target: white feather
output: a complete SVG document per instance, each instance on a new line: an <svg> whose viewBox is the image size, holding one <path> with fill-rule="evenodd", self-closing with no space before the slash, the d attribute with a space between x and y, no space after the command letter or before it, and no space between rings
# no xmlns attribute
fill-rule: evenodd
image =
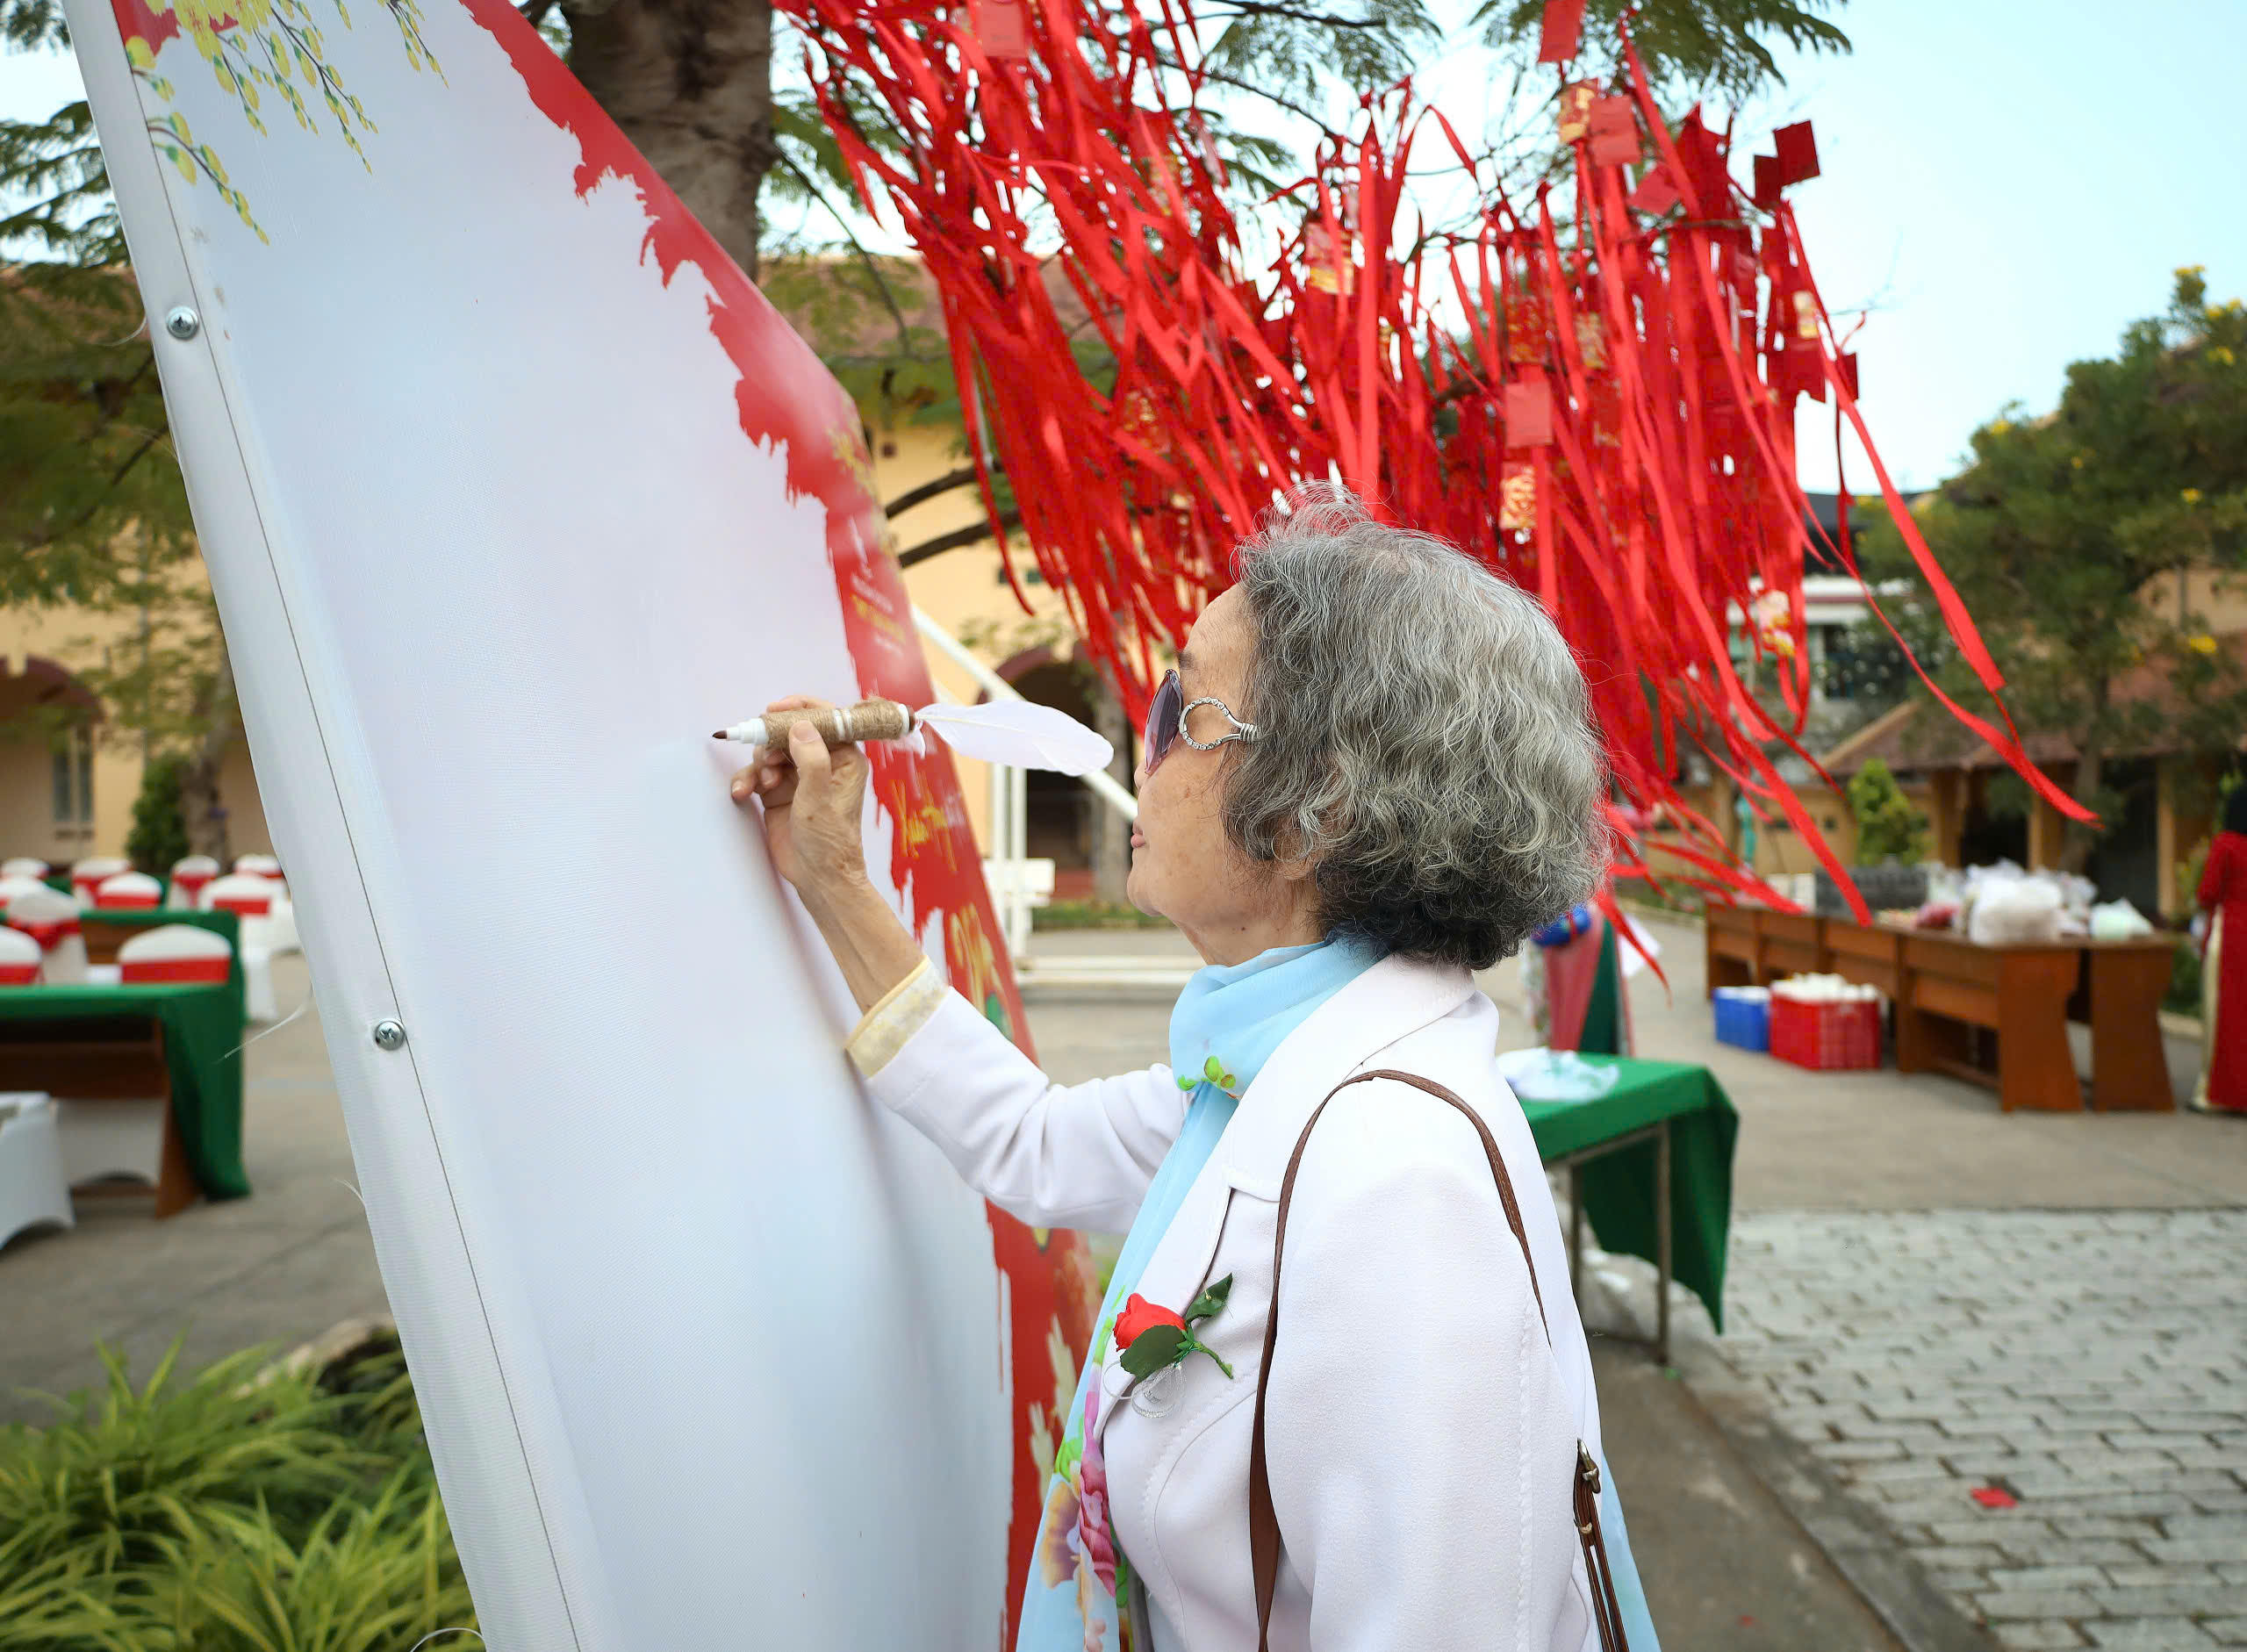
<svg viewBox="0 0 2247 1652"><path fill-rule="evenodd" d="M1005 765L1054 771L1066 775L1080 775L1107 768L1115 750L1106 738L1057 708L1018 700L1000 700L972 706L937 705L915 714L916 726L934 729L961 755Z"/></svg>

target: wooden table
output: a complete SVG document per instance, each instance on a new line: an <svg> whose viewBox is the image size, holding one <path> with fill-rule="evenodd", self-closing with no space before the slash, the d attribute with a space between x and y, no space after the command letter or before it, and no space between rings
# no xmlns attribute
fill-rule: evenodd
<svg viewBox="0 0 2247 1652"><path fill-rule="evenodd" d="M1999 947L1980 945L1958 935L1929 930L1901 935L1902 990L1895 998L1897 1067L1899 1072L1936 1070L1997 1088L2004 1111L2022 1108L2080 1112L2083 1100L2067 1037L2067 1009L2083 968L2079 945L2071 942Z"/></svg>
<svg viewBox="0 0 2247 1652"><path fill-rule="evenodd" d="M1709 909L1705 942L1708 986L1765 985L1792 973L1829 973L1881 991L1893 1004L1899 1071L1941 1070L1998 1089L2004 1110L2081 1110L2084 1100L2067 1040L2068 1021L2086 1023L2092 1032L2091 1103L2094 1110L2174 1110L2158 1011L2170 979L2176 941L2164 934L2115 942L2080 938L2003 947L1982 946L1956 933L1859 924L1853 920L1735 906Z"/></svg>

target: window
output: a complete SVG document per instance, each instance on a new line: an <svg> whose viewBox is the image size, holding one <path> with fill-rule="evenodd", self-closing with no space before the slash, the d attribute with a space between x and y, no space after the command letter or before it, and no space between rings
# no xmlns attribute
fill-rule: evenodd
<svg viewBox="0 0 2247 1652"><path fill-rule="evenodd" d="M93 818L92 793L92 743L90 731L82 727L69 729L53 753L53 820L57 826L89 825Z"/></svg>

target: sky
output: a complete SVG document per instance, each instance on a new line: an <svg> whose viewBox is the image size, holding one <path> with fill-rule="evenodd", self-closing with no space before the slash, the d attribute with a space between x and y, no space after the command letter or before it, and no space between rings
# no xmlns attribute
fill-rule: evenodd
<svg viewBox="0 0 2247 1652"><path fill-rule="evenodd" d="M1806 117L1813 125L1823 174L1791 192L1817 281L1834 312L1870 310L1856 340L1863 409L1877 447L1899 487L1930 486L1957 468L1972 430L2015 402L2035 414L2056 405L2069 363L2113 352L2127 324L2164 309L2179 265L2204 265L2213 298L2247 297L2247 90L2238 83L2247 56L2247 3L2231 0L1856 0L1835 14L1856 49L1842 57L1781 57L1786 85L1740 113L1743 138ZM67 55L0 54L0 119L38 119L81 94ZM1458 126L1479 126L1486 97L1484 64L1467 55L1432 66L1420 83ZM1802 480L1815 490L1835 485L1832 410L1807 402L1798 431ZM1860 494L1877 486L1852 436L1845 479Z"/></svg>

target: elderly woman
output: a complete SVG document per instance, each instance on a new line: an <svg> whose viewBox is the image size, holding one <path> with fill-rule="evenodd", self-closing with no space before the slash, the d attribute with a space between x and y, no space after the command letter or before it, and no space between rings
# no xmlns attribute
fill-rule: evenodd
<svg viewBox="0 0 2247 1652"><path fill-rule="evenodd" d="M796 889L866 1015L849 1045L873 1098L921 1129L985 1196L1032 1225L1128 1232L1059 1452L1023 1614L1017 1652L1252 1652L1264 1641L1281 1648L1596 1648L1607 1609L1574 1518L1582 1445L1598 1451L1597 1397L1554 1208L1525 1117L1494 1069L1497 1012L1470 980L1592 889L1604 867L1601 763L1581 672L1537 603L1439 540L1378 525L1346 494L1301 496L1240 551L1236 585L1207 606L1152 704L1141 753L1129 898L1174 923L1205 961L1174 1010L1168 1064L1076 1087L1054 1086L966 1001L948 992L869 880L862 858L863 756L802 731L734 778L734 796L758 798L774 865ZM1485 1127L1511 1183L1503 1199Z"/></svg>

